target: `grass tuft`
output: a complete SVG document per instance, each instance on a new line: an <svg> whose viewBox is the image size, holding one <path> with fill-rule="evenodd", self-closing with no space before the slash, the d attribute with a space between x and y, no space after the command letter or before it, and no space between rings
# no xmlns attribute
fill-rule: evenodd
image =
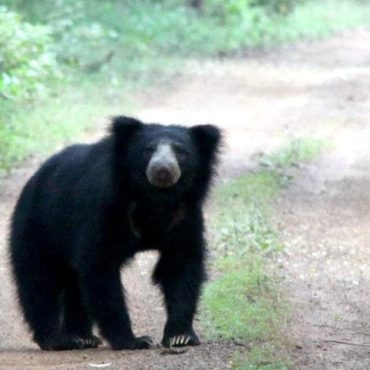
<svg viewBox="0 0 370 370"><path fill-rule="evenodd" d="M283 331L289 308L279 287L279 280L275 275L267 257L272 255L283 248L276 230L270 216L271 209L274 201L287 181L286 171L299 164L313 159L319 155L326 145L322 140L302 137L290 141L279 150L263 158L261 166L257 171L233 180L215 189L215 207L210 224L214 247L212 251L215 257L213 266L219 277L206 286L202 297L200 318L205 328L206 335L211 339L219 338L244 343L251 347L250 352L236 354L233 363L234 369L245 369L284 370L288 368L289 357L284 346L285 337Z"/></svg>
<svg viewBox="0 0 370 370"><path fill-rule="evenodd" d="M276 294L277 290L272 279L265 272L260 258L256 258L253 264L249 264L245 259L241 270L241 264L231 264L231 260L228 261L228 266L233 268L232 272L225 273L224 275L208 286L203 295L203 303L207 308L207 312L210 316L213 323L208 332L209 337L220 338L228 340L240 342L266 341L276 334L279 329L279 319L283 313L280 309L280 297Z"/></svg>
<svg viewBox="0 0 370 370"><path fill-rule="evenodd" d="M291 140L284 145L281 149L276 152L269 155L263 156L260 162L261 165L275 170L280 168L285 169L289 167L297 166L301 163L307 162L312 160L321 154L327 145L327 144L324 140L312 137L299 137Z"/></svg>
<svg viewBox="0 0 370 370"><path fill-rule="evenodd" d="M275 250L279 250L281 246L279 242L275 231L271 223L266 216L268 211L270 200L279 193L279 177L271 171L262 170L258 172L247 176L244 176L216 189L215 194L217 205L216 215L212 220L212 229L218 230L215 237L215 243L219 256L225 257L227 256L242 257L248 253L257 251L266 253Z"/></svg>

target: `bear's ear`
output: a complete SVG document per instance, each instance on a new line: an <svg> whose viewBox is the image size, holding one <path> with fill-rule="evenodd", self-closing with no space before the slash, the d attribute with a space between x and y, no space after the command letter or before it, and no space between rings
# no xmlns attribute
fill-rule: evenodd
<svg viewBox="0 0 370 370"><path fill-rule="evenodd" d="M126 138L135 133L143 127L144 125L142 122L134 118L123 116L117 116L112 119L112 126L111 130L114 135L118 138Z"/></svg>
<svg viewBox="0 0 370 370"><path fill-rule="evenodd" d="M207 155L212 157L216 155L219 150L221 144L222 138L222 134L221 130L217 127L213 125L209 124L199 125L190 128L190 132L200 150Z"/></svg>

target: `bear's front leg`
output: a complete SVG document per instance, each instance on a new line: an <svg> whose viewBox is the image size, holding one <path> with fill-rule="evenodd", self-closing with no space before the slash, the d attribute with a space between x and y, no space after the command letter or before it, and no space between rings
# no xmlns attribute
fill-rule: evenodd
<svg viewBox="0 0 370 370"><path fill-rule="evenodd" d="M154 281L160 284L162 291L164 295L167 313L167 320L162 341L162 345L166 347L192 345L199 345L200 341L193 329L193 321L196 310L202 283L205 279L205 275L203 257L203 247L199 247L191 251L187 250L171 254L163 253L156 267L153 277Z"/></svg>
<svg viewBox="0 0 370 370"><path fill-rule="evenodd" d="M110 266L96 266L90 268L82 274L81 283L82 291L88 307L92 316L97 323L102 335L106 338L112 348L116 350L131 349L145 349L149 348L155 344L153 339L147 336L139 337L134 336L124 297L122 284L121 284L119 268Z"/></svg>

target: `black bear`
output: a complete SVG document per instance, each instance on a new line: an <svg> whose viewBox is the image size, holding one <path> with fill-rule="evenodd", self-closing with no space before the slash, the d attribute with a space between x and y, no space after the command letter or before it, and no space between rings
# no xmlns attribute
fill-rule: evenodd
<svg viewBox="0 0 370 370"><path fill-rule="evenodd" d="M98 142L90 145L74 145L49 158L25 185L12 217L10 240L10 256L20 304L25 318L31 329L35 341L43 350L65 350L97 347L102 341L91 332L94 323L113 349L148 349L154 341L149 337L135 337L127 310L120 278L120 268L137 252L154 249L159 251L160 256L153 274L153 281L160 286L164 296L167 318L162 341L164 347L200 344L192 324L205 274L204 262L205 247L202 205L213 176L221 137L219 129L212 125L200 125L189 128L173 125L145 124L133 118L120 116L113 119L110 135Z"/></svg>

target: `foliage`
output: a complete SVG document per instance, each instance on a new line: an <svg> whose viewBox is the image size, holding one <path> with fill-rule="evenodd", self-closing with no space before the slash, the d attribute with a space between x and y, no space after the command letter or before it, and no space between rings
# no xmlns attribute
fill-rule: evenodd
<svg viewBox="0 0 370 370"><path fill-rule="evenodd" d="M21 10L29 21L46 23L51 29L56 42L59 59L77 67L91 64L101 60L110 52L114 52L114 68L123 69L127 74L127 68L138 68L143 62L145 70L149 69L146 64L149 59L156 64L156 59L164 54L172 56L188 56L192 54L212 55L233 53L244 48L262 46L291 41L301 38L319 37L339 29L369 23L370 7L348 0L327 0L320 2L312 0L204 0L203 12L196 12L187 6L188 1L151 0L127 1L106 0L100 1L95 0L85 1L61 0L57 2L39 1L17 1L13 4L18 4L17 10Z"/></svg>
<svg viewBox="0 0 370 370"><path fill-rule="evenodd" d="M358 27L370 25L370 4L361 4L360 2L352 0L329 0L319 1L307 0L300 5L295 7L290 14L282 19L275 18L267 32L265 43L266 46L292 42L305 39L309 40L327 37L337 32Z"/></svg>
<svg viewBox="0 0 370 370"><path fill-rule="evenodd" d="M250 0L225 0L227 1L219 0L206 0L205 11L214 16L219 18L224 21L232 19L233 17L238 18L242 17L243 15L250 6Z"/></svg>
<svg viewBox="0 0 370 370"><path fill-rule="evenodd" d="M274 153L262 156L260 162L262 166L271 168L277 170L280 168L285 168L299 165L299 163L309 161L317 157L323 150L327 145L325 141L321 139L313 137L299 137L290 140L278 151Z"/></svg>
<svg viewBox="0 0 370 370"><path fill-rule="evenodd" d="M201 320L210 338L221 338L235 341L250 345L253 342L258 348L260 343L274 341L280 331L280 327L284 314L284 305L277 286L265 267L264 256L266 252L275 250L278 245L276 233L273 229L267 216L267 209L273 197L277 195L279 188L275 174L263 171L245 176L217 188L215 192L216 207L211 222L211 229L214 233L214 243L217 247L212 251L217 257L215 263L221 276L206 286L201 303ZM251 208L250 204L254 199L255 203Z"/></svg>
<svg viewBox="0 0 370 370"><path fill-rule="evenodd" d="M109 48L118 36L117 32L110 28L106 27L97 19L90 18L88 10L89 4L87 1L72 1L65 0L54 3L48 2L48 11L40 13L36 11L34 17L38 17L40 21L48 24L52 31L54 39L56 40L56 50L58 58L61 61L75 67L83 67L91 61L97 61L101 57L100 50Z"/></svg>
<svg viewBox="0 0 370 370"><path fill-rule="evenodd" d="M258 8L263 11L271 14L269 15L286 15L292 11L295 5L298 5L302 0L294 1L296 0L225 0L227 1L219 0L206 0L205 3L204 10L215 16L220 18L225 21L235 18L242 19L247 12L252 12Z"/></svg>
<svg viewBox="0 0 370 370"><path fill-rule="evenodd" d="M269 221L267 209L274 197L278 194L279 188L275 173L263 171L247 175L217 188L215 193L216 207L211 223L211 229L214 234L214 243L217 247L212 251L217 257L215 261L218 272L221 276L206 286L201 303L201 321L206 329L207 337L212 338L222 338L237 342L252 347L252 352L267 346L273 347L269 356L275 355L275 360L270 364L285 363L284 351L280 349L281 331L287 310L286 305L273 276L266 267L265 255L267 251L272 252L279 246L276 234ZM233 368L246 368L247 363L253 365L257 362L247 360L241 355L233 358ZM228 226L230 238L226 239L222 225L228 218L233 219L233 224ZM255 217L257 211L259 227L252 229L247 226ZM248 207L253 198L256 202L254 207ZM272 241L266 243L265 236ZM280 355L280 350L284 355Z"/></svg>
<svg viewBox="0 0 370 370"><path fill-rule="evenodd" d="M212 27L208 22L213 23L211 35L206 36L202 43L208 47L203 50L213 54L231 54L246 48L269 47L293 42L304 39L315 39L325 37L339 31L360 26L370 25L370 5L351 0L326 0L322 1L308 0L303 1L247 0L225 2L208 0L213 4L220 2L220 7L215 7L214 12L207 13L208 17L206 22L202 22L199 26L200 30L205 26Z"/></svg>
<svg viewBox="0 0 370 370"><path fill-rule="evenodd" d="M9 11L4 7L0 7L0 90L3 98L16 96L29 97L33 94L42 94L46 86L52 80L58 76L58 67L52 49L52 43L50 27L38 25L32 25L23 21L17 13Z"/></svg>
<svg viewBox="0 0 370 370"><path fill-rule="evenodd" d="M106 99L87 93L92 89L84 85L80 90L71 86L65 87L51 99L47 98L35 101L28 101L21 104L17 101L7 100L0 104L0 184L2 175L10 170L14 164L23 160L27 157L34 154L45 156L59 147L75 140L79 137L82 130L91 128L92 124L99 124L105 128L107 124L103 117L122 113L123 109L128 115L132 111L133 103L128 92L116 98L109 90Z"/></svg>
<svg viewBox="0 0 370 370"><path fill-rule="evenodd" d="M285 0L204 0L203 12L196 12L187 5L188 1L151 0L127 1L105 0L99 1L95 0L87 1L61 0L56 2L28 0L4 1L23 15L30 23L42 23L54 40L54 49L60 62L67 66L76 68L81 79L81 72L102 72L102 78L121 81L122 77L126 79L141 79L159 69L163 70L168 67L170 61L193 55L225 55L234 53L246 48L274 45L304 38L320 37L341 29L369 23L370 7L347 0L317 2L312 0L299 1Z"/></svg>
<svg viewBox="0 0 370 370"><path fill-rule="evenodd" d="M244 270L227 273L214 282L210 283L203 295L203 302L212 318L213 324L210 330L215 332L217 336L226 339L244 342L258 340L268 340L271 336L278 323L277 317L278 313L273 310L279 305L275 298L276 292L270 290L273 284L260 267L252 266L250 264L245 266Z"/></svg>
<svg viewBox="0 0 370 370"><path fill-rule="evenodd" d="M50 131L50 135L61 137L53 125L66 125L42 114L51 114L46 106L51 104L54 118L71 109L78 110L69 97L60 91L77 92L81 98L76 101L85 113L90 100L96 99L100 108L112 100L118 99L134 85L138 90L170 78L181 70L184 59L192 58L233 55L248 48L273 46L301 39L323 37L342 29L369 24L370 6L349 0L327 0L319 2L312 0L293 1L289 0L204 0L203 11L196 11L189 6L189 0L78 0L60 0L56 1L36 0L0 0L10 10L0 7L0 161L6 159L0 166L9 167L11 159L20 160L34 151L39 151L36 147L14 144L24 138L19 121L25 127L30 139L38 141L37 136L30 131L35 125L27 100L32 97L42 122L51 121L42 128ZM249 234L260 227L263 215L252 220L245 220L244 226ZM262 238L267 241L266 251L274 241L268 228ZM225 223L225 240L233 226ZM74 133L86 125L75 122ZM106 111L93 109L99 117ZM251 238L250 246L256 242ZM60 103L54 104L56 98Z"/></svg>
<svg viewBox="0 0 370 370"><path fill-rule="evenodd" d="M251 0L251 2L250 2L252 6L260 6L264 8L271 13L279 14L284 15L288 15L294 8L296 6L303 2L303 0Z"/></svg>
<svg viewBox="0 0 370 370"><path fill-rule="evenodd" d="M260 167L253 173L238 178L218 187L214 194L216 204L210 223L214 246L212 250L218 278L206 286L202 297L201 312L201 319L210 338L223 338L243 343L253 347L248 354L238 354L233 360L233 369L245 369L286 370L288 361L284 347L282 330L286 317L287 307L272 271L266 267L268 261L267 257L282 249L277 232L270 219L272 202L278 195L285 183L285 171L302 162L313 159L321 153L324 143L320 140L302 137L294 139L275 152L263 157L269 163L268 167L261 161Z"/></svg>
<svg viewBox="0 0 370 370"><path fill-rule="evenodd" d="M278 306L279 298L276 287L264 268L263 256L279 249L280 245L275 231L268 217L268 209L271 201L279 192L279 182L274 172L262 170L256 173L244 176L219 187L215 190L216 208L211 221L211 230L218 230L214 234L214 253L218 257L215 262L219 271L223 272L222 276L207 286L203 296L203 320L208 323L209 335L240 341L266 340L272 336L273 326L277 331L278 325L279 309L271 309Z"/></svg>
<svg viewBox="0 0 370 370"><path fill-rule="evenodd" d="M213 219L214 226L218 231L215 242L218 251L218 255L223 257L230 256L241 258L252 252L267 253L280 249L280 245L276 233L267 216L268 210L268 205L272 197L276 195L279 189L279 179L272 171L260 171L254 175L242 177L232 182L226 186L216 189L216 197L218 201L218 208L217 217Z"/></svg>

